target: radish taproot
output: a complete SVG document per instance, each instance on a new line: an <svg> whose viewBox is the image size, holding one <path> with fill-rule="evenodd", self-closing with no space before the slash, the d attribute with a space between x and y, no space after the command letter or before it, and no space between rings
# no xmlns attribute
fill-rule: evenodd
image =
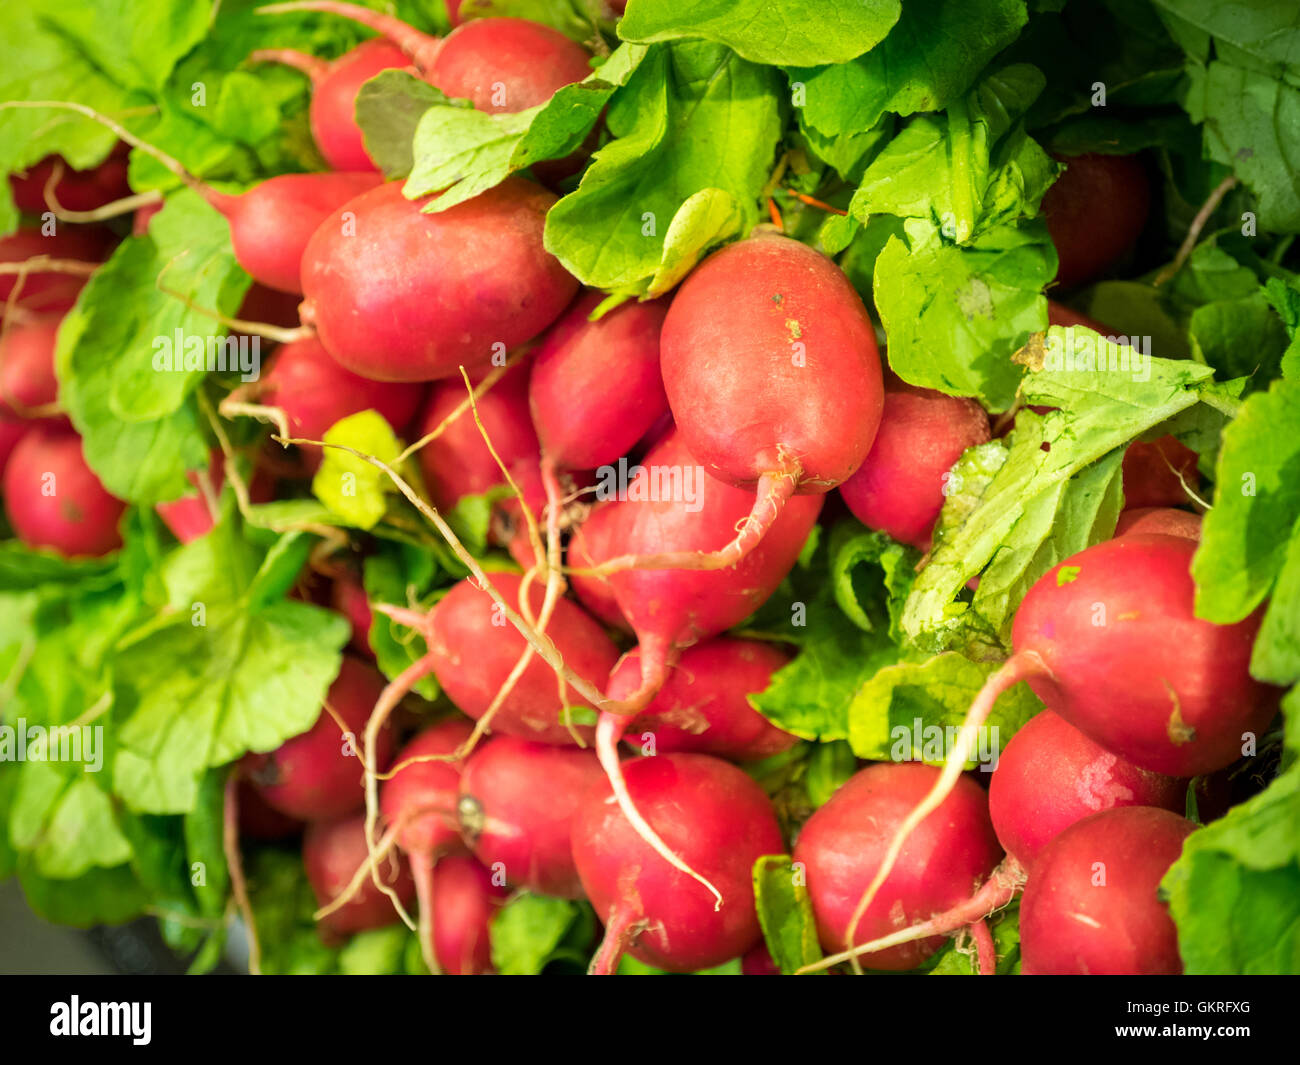
<svg viewBox="0 0 1300 1065"><path fill-rule="evenodd" d="M387 69L400 69L410 66L410 58L393 43L381 37L365 41L335 60L329 61L291 49L257 50L249 56L249 62L274 62L292 67L307 75L311 82L312 93L309 113L312 136L322 156L331 169L338 171L379 170L366 149L362 132L356 121L355 110L357 95L363 83Z"/></svg>
<svg viewBox="0 0 1300 1065"><path fill-rule="evenodd" d="M598 761L590 751L561 747L501 735L490 738L469 756L460 777L459 821L461 834L480 862L495 870L500 866L509 884L543 894L566 898L580 898L583 890L574 863L570 827L581 800L603 775Z"/></svg>
<svg viewBox="0 0 1300 1065"><path fill-rule="evenodd" d="M462 364L471 369L486 367L494 356L533 338L555 320L573 296L578 283L542 245L545 216L556 197L524 178L512 177L473 198L434 215L422 212L429 198L413 201L403 197L400 182L387 183L345 203L321 224L302 255L303 323L314 327L324 347L341 365L369 379L385 381L423 381L453 375Z"/></svg>
<svg viewBox="0 0 1300 1065"><path fill-rule="evenodd" d="M966 898L991 875L1002 855L989 818L987 796L975 781L963 775L935 813L925 819L911 835L905 855L894 864L872 901L864 909L860 902L873 877L878 876L894 833L916 804L931 790L940 777L940 770L918 763L876 763L857 772L806 822L796 842L792 859L803 867L822 946L837 953L934 916ZM914 969L944 944L942 935L913 940L861 956L867 968L886 970Z"/></svg>
<svg viewBox="0 0 1300 1065"><path fill-rule="evenodd" d="M468 855L449 855L438 864L432 891L433 918L430 931L433 953L441 971L448 975L481 975L492 971L491 943L490 932L492 919L506 899L508 892L480 862Z"/></svg>
<svg viewBox="0 0 1300 1065"><path fill-rule="evenodd" d="M1168 810L1130 805L1097 813L1065 829L1043 849L1032 869L1020 907L1020 940L1023 972L1028 975L1171 975L1183 972L1175 926L1158 894L1160 881L1182 851L1183 843L1197 826Z"/></svg>
<svg viewBox="0 0 1300 1065"><path fill-rule="evenodd" d="M306 821L336 819L360 809L365 800L362 759L358 753L361 735L373 706L384 688L384 679L373 666L345 654L339 672L326 694L324 707L312 727L269 752L246 754L241 769L270 806L288 815ZM385 769L392 757L394 743L391 729L380 731L374 754L376 764Z"/></svg>
<svg viewBox="0 0 1300 1065"><path fill-rule="evenodd" d="M671 560L677 567L716 568L735 564L761 541L792 496L825 493L847 480L862 463L876 435L883 404L882 375L873 326L860 297L835 263L807 246L784 236L760 235L731 245L707 257L682 283L666 316L661 336L661 369L671 411L686 448L712 476L751 494L751 514L738 533L732 529ZM661 568L665 561L658 557L637 564Z"/></svg>
<svg viewBox="0 0 1300 1065"><path fill-rule="evenodd" d="M1067 167L1043 197L1042 208L1059 263L1056 282L1067 289L1095 279L1115 265L1133 245L1145 224L1149 208L1150 189L1146 171L1136 156L1087 154L1062 158Z"/></svg>
<svg viewBox="0 0 1300 1065"><path fill-rule="evenodd" d="M328 906L350 889L356 880L356 871L370 862L370 856L363 815L353 815L338 820L312 822L305 832L302 847L304 869L316 899L322 907ZM400 917L391 898L368 877L361 880L348 900L318 920L318 929L324 939L336 941L343 936L395 923ZM407 861L397 851L391 851L375 862L375 871L382 883L395 894L402 905L407 905L415 898L415 887Z"/></svg>
<svg viewBox="0 0 1300 1065"><path fill-rule="evenodd" d="M754 904L752 868L759 856L782 853L784 844L771 803L759 785L739 768L704 754L669 754L631 760L623 772L633 803L664 842L715 885L716 895L681 871L660 860L612 799L607 782L598 782L581 803L573 821L573 857L585 892L605 926L604 940L592 963L593 974L612 975L625 952L648 964L673 972L690 972L718 965L746 953L760 940L761 932Z"/></svg>
<svg viewBox="0 0 1300 1065"><path fill-rule="evenodd" d="M118 525L127 505L107 492L86 462L81 439L74 431L54 425L36 425L23 435L12 450L4 474L4 507L18 539L28 547L52 549L64 557L101 556L123 546Z"/></svg>
<svg viewBox="0 0 1300 1065"><path fill-rule="evenodd" d="M978 402L892 380L886 383L881 421L874 442L859 469L838 488L853 515L869 527L925 551L929 549L932 530L949 490L948 473L965 450L990 440L989 418Z"/></svg>
<svg viewBox="0 0 1300 1065"><path fill-rule="evenodd" d="M1097 812L1122 806L1151 806L1178 812L1185 808L1187 782L1138 768L1099 745L1051 710L1044 710L1019 729L1001 753L989 784L988 806L993 825L1002 847L1028 870L1043 848L1065 828Z"/></svg>
<svg viewBox="0 0 1300 1065"><path fill-rule="evenodd" d="M755 761L783 752L799 742L798 738L772 724L749 704L748 696L766 690L774 673L790 662L787 654L769 642L718 636L685 649L654 699L629 723L627 739L645 753L695 752L740 761ZM611 676L607 693L613 699L622 699L641 683L640 654L635 648L622 659Z"/></svg>

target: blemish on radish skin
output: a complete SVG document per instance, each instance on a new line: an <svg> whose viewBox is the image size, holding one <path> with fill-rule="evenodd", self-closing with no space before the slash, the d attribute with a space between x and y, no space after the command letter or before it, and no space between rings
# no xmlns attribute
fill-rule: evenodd
<svg viewBox="0 0 1300 1065"><path fill-rule="evenodd" d="M1093 918L1087 915L1078 913L1072 913L1068 915L1071 919L1094 929L1099 929L1103 926Z"/></svg>

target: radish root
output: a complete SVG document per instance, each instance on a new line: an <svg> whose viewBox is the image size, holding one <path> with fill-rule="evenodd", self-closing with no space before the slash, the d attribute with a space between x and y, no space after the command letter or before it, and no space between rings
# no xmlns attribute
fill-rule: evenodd
<svg viewBox="0 0 1300 1065"><path fill-rule="evenodd" d="M223 850L230 878L232 893L247 930L249 949L249 975L261 975L261 952L255 919L247 889L238 837L238 772L233 770L228 773L224 786L223 801Z"/></svg>

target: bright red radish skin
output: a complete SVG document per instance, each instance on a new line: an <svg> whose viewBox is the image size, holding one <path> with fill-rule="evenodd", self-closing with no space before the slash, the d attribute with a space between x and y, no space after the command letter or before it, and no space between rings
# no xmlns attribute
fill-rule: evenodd
<svg viewBox="0 0 1300 1065"><path fill-rule="evenodd" d="M25 321L7 324L0 336L0 416L30 418L38 409L57 403L58 385L54 365L54 356L62 315L51 314L32 317ZM70 428L67 418L60 418L59 423Z"/></svg>
<svg viewBox="0 0 1300 1065"><path fill-rule="evenodd" d="M593 323L587 319L605 297L604 292L584 292L544 336L536 348L528 396L532 422L548 459L561 469L592 469L609 464L631 451L644 434L669 411L659 368L659 336L668 307L663 301L627 302Z"/></svg>
<svg viewBox="0 0 1300 1065"><path fill-rule="evenodd" d="M17 536L27 547L51 549L66 557L100 557L122 546L118 525L127 505L109 494L85 461L81 438L70 430L38 425L26 433L15 445L5 469L3 491L6 512Z"/></svg>
<svg viewBox="0 0 1300 1065"><path fill-rule="evenodd" d="M335 578L331 585L331 607L348 619L351 629L350 647L358 653L373 659L375 654L369 638L373 617L368 598L360 578L349 572L344 572Z"/></svg>
<svg viewBox="0 0 1300 1065"><path fill-rule="evenodd" d="M497 607L489 594L468 578L453 587L431 612L425 633L433 671L446 694L459 709L477 720L485 714L528 643ZM546 663L534 656L490 723L493 731L557 745L575 744L574 733L590 744L594 731L587 725L565 726L556 675ZM545 634L558 649L566 665L602 692L619 653L602 628L577 605L561 598L557 603ZM522 577L501 571L487 576L508 604L518 603ZM545 599L543 584L533 581L530 591L532 608L536 617ZM588 703L570 688L566 705L587 708Z"/></svg>
<svg viewBox="0 0 1300 1065"><path fill-rule="evenodd" d="M1182 973L1175 926L1157 892L1161 879L1181 853L1184 840L1196 829L1191 822L1166 810L1135 806L1113 809L1090 816L1060 833L1041 853L1032 870L1020 909L1022 971L1028 975L1167 975Z"/></svg>
<svg viewBox="0 0 1300 1065"><path fill-rule="evenodd" d="M1071 288L1100 277L1118 262L1133 245L1144 226L1149 209L1150 189L1145 170L1136 156L1086 154L1062 159L1067 169L1047 191L1042 206L1050 234L1060 261L1056 280L1062 288Z"/></svg>
<svg viewBox="0 0 1300 1065"><path fill-rule="evenodd" d="M1197 454L1172 436L1165 436L1154 441L1132 443L1125 452L1122 471L1126 508L1173 507L1190 502L1192 498L1188 490L1196 491L1200 485Z"/></svg>
<svg viewBox="0 0 1300 1065"><path fill-rule="evenodd" d="M945 498L948 472L965 450L990 440L989 416L976 401L892 381L887 384L879 430L861 467L840 486L840 492L852 513L869 528L885 532L894 539L924 551L930 548L931 534Z"/></svg>
<svg viewBox="0 0 1300 1065"><path fill-rule="evenodd" d="M760 942L748 951L742 958L742 975L781 975L781 971L773 959L765 943Z"/></svg>
<svg viewBox="0 0 1300 1065"><path fill-rule="evenodd" d="M940 770L917 763L880 763L864 768L847 781L806 823L794 848L793 861L803 864L822 946L836 953L850 947L849 930L856 907L878 870L896 828L938 780ZM1002 854L989 819L986 794L972 779L962 776L943 804L912 833L905 851L858 922L851 945L860 945L923 920L968 898L991 875ZM859 959L866 968L897 971L915 968L944 944L940 935L865 954Z"/></svg>
<svg viewBox="0 0 1300 1065"><path fill-rule="evenodd" d="M84 171L72 170L59 156L51 156L28 168L22 177L14 175L10 179L15 203L20 210L39 215L49 209L45 194L45 188L57 165L62 164L64 172L54 187L55 200L64 211L89 212L130 195L131 191L127 178L129 147L120 143L102 164Z"/></svg>
<svg viewBox="0 0 1300 1065"><path fill-rule="evenodd" d="M16 263L43 256L58 260L70 260L91 264L101 262L107 258L112 246L112 233L100 227L58 224L53 232L47 235L38 228L24 228L0 240L0 263ZM34 313L65 313L74 303L87 278L68 274L34 269L24 277L17 305ZM7 302L18 282L17 274L0 275L0 306Z"/></svg>
<svg viewBox="0 0 1300 1065"><path fill-rule="evenodd" d="M647 964L673 972L691 972L717 965L748 952L761 938L753 897L752 866L761 855L781 853L784 843L769 799L750 777L732 765L706 755L672 754L631 760L623 770L634 805L673 851L717 887L723 903L715 909L715 897L697 881L662 860L637 833L613 801L607 783L600 782L582 801L573 824L574 858L585 893L606 925L605 941L593 962L594 973L611 974L624 950Z"/></svg>
<svg viewBox="0 0 1300 1065"><path fill-rule="evenodd" d="M1201 534L1201 517L1188 511L1165 507L1125 509L1120 515L1115 530L1116 537L1130 533L1155 533L1179 536L1198 542Z"/></svg>
<svg viewBox="0 0 1300 1065"><path fill-rule="evenodd" d="M493 874L475 859L466 855L452 855L438 862L433 884L434 917L432 923L433 948L441 969L448 975L482 975L492 971L490 929L491 920L508 895L506 889L495 882Z"/></svg>
<svg viewBox="0 0 1300 1065"><path fill-rule="evenodd" d="M339 673L326 695L327 706L310 729L269 753L245 755L244 771L270 806L300 820L330 820L351 813L364 805L363 762L358 753L366 721L386 682L374 667L349 656L344 656ZM387 768L393 754L392 730L381 730L375 757L380 770ZM344 728L353 736L344 736Z"/></svg>
<svg viewBox="0 0 1300 1065"><path fill-rule="evenodd" d="M15 420L0 414L0 478L2 478L7 467L11 455L15 447L32 426L32 422Z"/></svg>
<svg viewBox="0 0 1300 1065"><path fill-rule="evenodd" d="M220 451L215 451L212 456L208 470L201 473L193 470L187 473L187 478L198 490L173 501L157 504L155 510L166 526L182 544L187 544L203 536L212 529L215 519L209 504L208 495L201 488L200 477L206 478L212 500L219 500L225 481L224 459ZM274 495L274 479L265 471L256 469L248 483L249 502L260 504L271 501Z"/></svg>
<svg viewBox="0 0 1300 1065"><path fill-rule="evenodd" d="M582 888L574 862L570 827L581 800L604 775L592 752L537 743L508 736L496 736L479 746L467 761L461 775L459 815L462 835L480 861L496 871L499 863L509 884L543 894L566 898L581 898Z"/></svg>
<svg viewBox="0 0 1300 1065"><path fill-rule="evenodd" d="M786 751L799 742L799 738L776 727L748 704L748 695L766 690L774 673L786 665L790 658L774 644L720 636L685 649L660 692L628 726L626 740L644 753L696 752L739 761L755 761ZM639 653L634 649L621 660L611 677L607 694L614 699L624 698L639 686L641 678ZM644 749L652 742L653 752Z"/></svg>
<svg viewBox="0 0 1300 1065"><path fill-rule="evenodd" d="M578 283L542 245L545 216L556 197L531 181L513 177L474 198L435 215L421 212L429 200L409 201L402 195L400 182L389 183L351 200L322 223L302 254L303 323L314 325L324 346L341 365L367 378L389 381L422 381L452 375L461 364L469 368L488 366L492 357L535 337L559 315L575 293ZM345 226L344 213L355 219L354 227Z"/></svg>
<svg viewBox="0 0 1300 1065"><path fill-rule="evenodd" d="M362 171L378 169L366 149L363 136L355 116L356 97L363 83L387 69L400 69L410 66L410 60L400 48L382 37L365 41L336 60L328 61L289 50L275 49L255 52L248 58L253 62L280 62L300 70L312 80L312 97L309 112L313 139L330 168L336 171Z"/></svg>
<svg viewBox="0 0 1300 1065"><path fill-rule="evenodd" d="M1026 663L1027 682L1047 705L1102 746L1145 769L1180 779L1215 771L1240 758L1245 736L1261 734L1276 712L1276 692L1251 678L1248 669L1253 639L1260 622L1259 611L1235 625L1219 626L1193 616L1194 585L1189 570L1196 543L1185 538L1156 534L1131 534L1088 548L1055 567L1030 588L1015 617L1011 636L1017 659Z"/></svg>
<svg viewBox="0 0 1300 1065"><path fill-rule="evenodd" d="M302 852L305 871L318 903L324 907L345 891L359 868L368 861L369 853L363 815L355 815L338 820L316 822L308 826L303 839ZM395 923L400 918L391 899L366 876L350 900L318 921L318 931L328 940ZM407 861L394 849L376 864L381 881L395 891L404 907L414 899L415 889Z"/></svg>
<svg viewBox="0 0 1300 1065"><path fill-rule="evenodd" d="M674 298L661 333L661 368L669 405L686 447L713 476L755 494L751 519L734 538L729 534L707 546L724 565L733 562L757 544L793 493L823 494L849 478L862 463L876 435L883 404L883 386L874 330L858 294L834 262L805 245L782 236L764 235L733 244L711 255L686 278Z"/></svg>
<svg viewBox="0 0 1300 1065"><path fill-rule="evenodd" d="M1185 808L1187 783L1141 769L1104 749L1049 709L1038 714L1016 733L1001 754L989 787L989 811L996 834L1004 849L1028 869L1049 842L1068 826L1102 810L1125 806L1150 806L1178 812Z"/></svg>
<svg viewBox="0 0 1300 1065"><path fill-rule="evenodd" d="M469 740L473 730L471 724L463 718L452 718L429 727L406 744L393 761L397 771L380 788L380 809L387 824L396 829L398 846L409 855L431 864L444 854L464 852L466 848L460 836L457 809L462 763L448 760L412 760L453 754Z"/></svg>

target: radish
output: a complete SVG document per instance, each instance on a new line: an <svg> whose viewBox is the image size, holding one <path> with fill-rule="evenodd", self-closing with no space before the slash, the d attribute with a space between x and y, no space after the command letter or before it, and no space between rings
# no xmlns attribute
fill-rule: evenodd
<svg viewBox="0 0 1300 1065"><path fill-rule="evenodd" d="M362 761L358 754L359 736L384 686L384 678L371 665L344 655L338 675L329 688L321 714L311 728L268 753L246 755L241 766L245 774L272 808L302 821L337 819L361 808L365 800ZM373 756L377 765L384 769L391 760L394 745L391 730L380 731Z"/></svg>
<svg viewBox="0 0 1300 1065"><path fill-rule="evenodd" d="M923 551L929 551L932 530L949 490L948 472L965 450L990 440L989 416L977 402L892 380L887 382L879 430L862 466L840 485L840 492L852 513L864 524Z"/></svg>
<svg viewBox="0 0 1300 1065"><path fill-rule="evenodd" d="M1018 730L1001 754L989 785L988 806L994 828L1002 847L1028 869L1047 844L1069 826L1098 811L1124 806L1151 806L1178 812L1185 807L1187 782L1138 768L1094 742L1058 715L1046 709Z"/></svg>
<svg viewBox="0 0 1300 1065"><path fill-rule="evenodd" d="M27 432L14 447L4 472L4 505L15 534L29 548L47 547L67 557L104 555L122 546L118 525L127 505L108 493L85 461L81 438L72 431L56 426L37 425Z"/></svg>
<svg viewBox="0 0 1300 1065"><path fill-rule="evenodd" d="M202 472L190 470L185 476L198 490L169 502L156 504L154 509L167 527L182 544L187 544L205 535L214 526L219 500L225 480L225 464L220 451L214 451L208 469ZM274 497L274 479L262 469L255 469L248 485L249 501L257 504L269 502Z"/></svg>
<svg viewBox="0 0 1300 1065"><path fill-rule="evenodd" d="M742 957L742 975L783 975L773 959L765 943L760 941Z"/></svg>
<svg viewBox="0 0 1300 1065"><path fill-rule="evenodd" d="M1111 334L1115 331L1109 326L1103 324L1069 307L1052 300L1048 300L1048 326L1075 327L1081 327L1091 329L1104 337Z"/></svg>
<svg viewBox="0 0 1300 1065"><path fill-rule="evenodd" d="M1112 267L1133 245L1145 224L1149 207L1150 191L1145 169L1135 156L1089 154L1063 158L1067 168L1043 196L1042 207L1059 262L1056 280L1065 289L1094 280Z"/></svg>
<svg viewBox="0 0 1300 1065"><path fill-rule="evenodd" d="M986 794L971 778L961 776L934 816L927 817L910 837L908 849L885 878L876 896L864 909L860 902L864 891L883 865L891 838L913 808L937 783L941 771L919 763L880 763L865 767L848 780L804 825L792 853L796 864L802 863L822 945L829 951L840 951L923 920L965 899L991 875L1002 854L989 819ZM863 959L871 969L902 970L915 968L944 944L941 935L907 942L865 955Z"/></svg>
<svg viewBox="0 0 1300 1065"><path fill-rule="evenodd" d="M241 838L265 842L274 842L297 836L305 827L303 823L280 812L267 804L255 787L245 778L241 776L237 783L238 832Z"/></svg>
<svg viewBox="0 0 1300 1065"><path fill-rule="evenodd" d="M560 87L581 80L591 73L586 50L554 29L525 19L500 17L479 19L459 25L444 40L424 33L390 15L335 0L300 0L261 7L261 14L318 11L341 15L372 29L402 50L424 79L450 97L470 100L476 109L489 112L516 112L544 104Z"/></svg>
<svg viewBox="0 0 1300 1065"><path fill-rule="evenodd" d="M1125 506L1129 508L1170 507L1189 503L1200 483L1197 454L1172 436L1166 436L1150 442L1135 442L1128 447L1124 455L1122 469Z"/></svg>
<svg viewBox="0 0 1300 1065"><path fill-rule="evenodd" d="M567 898L581 898L582 888L574 862L570 827L581 800L602 776L601 766L592 752L558 747L504 735L491 738L469 757L460 778L459 816L461 833L479 861L494 869L500 865L509 884L543 894Z"/></svg>
<svg viewBox="0 0 1300 1065"><path fill-rule="evenodd" d="M366 40L336 60L330 61L289 49L257 50L249 56L249 62L274 62L291 66L307 75L313 85L309 114L313 138L327 164L335 171L362 171L378 169L366 149L362 133L355 116L356 98L362 84L386 69L398 69L408 67L411 61L399 47L383 38Z"/></svg>
<svg viewBox="0 0 1300 1065"><path fill-rule="evenodd" d="M14 449L33 423L23 420L15 420L0 414L0 478L2 478L7 467L11 455Z"/></svg>
<svg viewBox="0 0 1300 1065"><path fill-rule="evenodd" d="M313 822L304 834L302 850L305 872L318 903L325 907L351 888L357 870L370 861L363 816L355 815L338 820ZM318 926L323 938L329 940L394 923L399 916L391 899L367 877L345 903L319 919ZM390 852L376 863L376 871L383 884L394 893L403 905L409 904L415 896L415 888L408 865L399 854Z"/></svg>
<svg viewBox="0 0 1300 1065"><path fill-rule="evenodd" d="M317 338L306 338L283 345L277 349L268 371L259 386L251 390L260 405L281 410L287 419L290 437L320 441L333 424L353 414L369 409L378 411L398 435L404 432L424 397L424 389L418 385L391 383L369 380L346 369L333 360ZM318 466L322 458L319 446L303 445L306 463L312 469ZM227 405L224 409L236 411L240 408Z"/></svg>
<svg viewBox="0 0 1300 1065"><path fill-rule="evenodd" d="M543 246L545 216L556 197L531 181L513 177L473 198L434 215L421 211L430 200L407 201L398 182L382 185L348 202L323 222L308 244L302 258L303 324L315 327L325 348L340 364L365 377L386 381L423 381L451 375L463 364L470 369L487 366L493 357L536 336L558 316L575 293L577 282Z"/></svg>
<svg viewBox="0 0 1300 1065"><path fill-rule="evenodd" d="M1022 971L1028 975L1055 974L1084 975L1109 974L1166 975L1182 973L1175 926L1158 894L1160 881L1182 851L1183 842L1196 828L1191 822L1166 810L1135 806L1100 811L1066 829L1041 852L1031 872L1020 909Z"/></svg>
<svg viewBox="0 0 1300 1065"><path fill-rule="evenodd" d="M396 759L397 768L383 785L379 796L380 810L394 832L396 843L410 860L419 906L419 936L427 965L435 974L440 969L440 958L434 949L438 924L438 890L435 869L446 856L464 853L466 848L458 833L457 806L461 763L447 759L469 741L473 727L462 718L452 718L426 729L405 746Z"/></svg>
<svg viewBox="0 0 1300 1065"><path fill-rule="evenodd" d="M528 643L507 621L490 596L469 578L454 586L427 617L423 630L429 651L424 669L434 673L448 698L472 719L484 719ZM498 732L544 743L563 745L591 741L593 733L589 725L566 725L563 716L564 707L591 707L590 702L570 689L562 701L554 672L545 662L533 657L490 719L490 727ZM600 692L604 690L619 652L600 626L572 601L559 600L545 632L569 668ZM523 579L514 574L499 572L488 575L493 588L509 603L518 603ZM528 589L531 611L538 612L543 604L543 589L535 584Z"/></svg>
<svg viewBox="0 0 1300 1065"><path fill-rule="evenodd" d="M883 385L873 326L857 293L835 263L807 246L784 236L762 235L733 244L709 256L681 285L668 312L661 335L661 367L669 404L685 446L715 478L754 493L749 521L736 533L728 527L690 552L641 560L636 565L716 568L734 565L759 543L793 495L825 493L849 478L861 465L875 437L883 406Z"/></svg>
<svg viewBox="0 0 1300 1065"><path fill-rule="evenodd" d="M0 335L0 415L21 418L48 417L57 402L58 384L54 367L54 357L59 327L63 317L60 313L34 316L22 322L8 323ZM63 416L57 423L70 428L70 422Z"/></svg>
<svg viewBox="0 0 1300 1065"><path fill-rule="evenodd" d="M1127 509L1120 514L1115 531L1116 536L1132 533L1159 533L1184 537L1198 542L1201 534L1201 519L1199 515L1175 508L1152 507Z"/></svg>
<svg viewBox="0 0 1300 1065"><path fill-rule="evenodd" d="M713 895L683 872L661 861L611 797L608 785L600 781L582 801L572 823L573 855L583 888L606 927L605 937L590 969L594 974L611 975L624 951L648 964L673 972L690 972L715 966L748 952L762 935L753 903L752 866L760 856L781 853L785 846L770 802L758 784L735 766L702 754L669 754L631 760L625 767L626 786L634 804L667 845L706 875L717 891Z"/></svg>
<svg viewBox="0 0 1300 1065"><path fill-rule="evenodd" d="M20 210L39 215L49 209L44 191L57 167L61 172L53 188L55 201L63 209L75 212L88 212L130 195L131 191L127 178L129 145L119 143L102 165L83 171L71 170L60 156L49 156L27 169L22 176L11 175L10 182L15 203Z"/></svg>
<svg viewBox="0 0 1300 1065"><path fill-rule="evenodd" d="M469 855L454 855L443 859L439 864L433 891L434 918L432 924L433 952L441 971L448 975L479 975L491 972L491 920L506 898L506 890L495 883L492 873Z"/></svg>
<svg viewBox="0 0 1300 1065"><path fill-rule="evenodd" d="M47 236L39 228L24 228L0 240L0 264L18 264L43 257L56 261L95 264L107 258L112 246L112 233L98 226L73 226L60 224ZM16 274L0 274L0 304L7 304L16 287L18 291L17 305L33 313L64 313L72 307L87 277L33 265L20 283Z"/></svg>
<svg viewBox="0 0 1300 1065"><path fill-rule="evenodd" d="M337 575L331 583L330 604L333 609L348 619L351 629L350 646L357 652L373 660L375 655L369 636L373 617L367 594L359 577L347 569Z"/></svg>
<svg viewBox="0 0 1300 1065"><path fill-rule="evenodd" d="M739 761L755 761L781 753L799 742L797 737L776 727L750 705L747 696L766 690L774 673L788 663L790 657L771 643L718 636L686 649L656 696L628 726L630 742L647 753L698 752ZM615 699L623 698L641 683L640 654L635 649L623 658L610 677L607 695Z"/></svg>

